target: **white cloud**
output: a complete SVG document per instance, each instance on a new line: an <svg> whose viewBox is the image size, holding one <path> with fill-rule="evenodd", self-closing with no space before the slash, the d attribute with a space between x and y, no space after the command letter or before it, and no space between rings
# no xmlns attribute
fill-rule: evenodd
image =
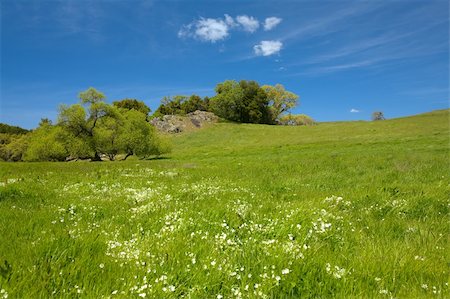
<svg viewBox="0 0 450 299"><path fill-rule="evenodd" d="M278 41L261 41L261 43L253 47L255 54L259 56L269 56L277 53L281 50L282 46L282 42Z"/></svg>
<svg viewBox="0 0 450 299"><path fill-rule="evenodd" d="M256 18L249 16L246 15L236 16L236 21L242 26L245 31L252 33L256 31L259 27L259 22Z"/></svg>
<svg viewBox="0 0 450 299"><path fill-rule="evenodd" d="M361 111L359 110L358 110L354 108L353 108L349 111L352 113L358 113Z"/></svg>
<svg viewBox="0 0 450 299"><path fill-rule="evenodd" d="M233 18L227 14L225 14L225 23L230 27L236 27L237 25Z"/></svg>
<svg viewBox="0 0 450 299"><path fill-rule="evenodd" d="M178 33L178 37L194 37L199 39L203 41L208 41L213 43L217 41L222 40L229 35L229 27L226 22L221 19L204 18L200 18L200 19L182 27Z"/></svg>
<svg viewBox="0 0 450 299"><path fill-rule="evenodd" d="M267 31L268 31L276 27L282 20L281 18L275 17L268 17L270 18L266 18L264 24L264 30Z"/></svg>

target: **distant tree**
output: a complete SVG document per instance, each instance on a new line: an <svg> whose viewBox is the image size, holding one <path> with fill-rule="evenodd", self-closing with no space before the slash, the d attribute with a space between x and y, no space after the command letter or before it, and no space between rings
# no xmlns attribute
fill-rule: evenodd
<svg viewBox="0 0 450 299"><path fill-rule="evenodd" d="M12 126L7 124L1 123L0 124L0 133L13 134L25 134L29 132L30 131L17 126Z"/></svg>
<svg viewBox="0 0 450 299"><path fill-rule="evenodd" d="M50 119L46 118L41 118L41 120L39 124L39 127L46 125L52 125L52 121Z"/></svg>
<svg viewBox="0 0 450 299"><path fill-rule="evenodd" d="M283 116L278 119L278 123L282 125L294 126L309 125L314 125L315 121L310 117L304 114L296 114L298 115L293 114L289 114Z"/></svg>
<svg viewBox="0 0 450 299"><path fill-rule="evenodd" d="M92 159L96 161L100 161L101 146L99 142L98 130L96 131L100 119L108 117L117 117L117 111L112 108L114 107L104 103L105 95L91 87L87 90L78 94L82 104L77 104L70 106L61 105L58 120L58 125L62 126L67 132L71 134L74 139L80 139L92 150L88 151L94 153ZM71 152L76 156L73 158L81 158L81 155L87 153L84 149L82 153L74 152L72 148ZM75 144L79 143L79 140L76 140ZM87 105L86 109L83 105Z"/></svg>
<svg viewBox="0 0 450 299"><path fill-rule="evenodd" d="M53 126L49 123L41 122L41 126L32 132L30 135L27 148L23 156L23 161L63 161L69 155L64 145L63 132L63 128L58 126Z"/></svg>
<svg viewBox="0 0 450 299"><path fill-rule="evenodd" d="M124 118L117 107L113 106L109 108L108 117L103 117L99 120L94 132L93 139L94 137L95 150L103 154L108 156L111 161L115 160L116 155L120 153L121 149L119 143L120 134L123 130L124 122ZM140 115L146 121L146 116L139 111L133 110L126 110L127 112L131 111ZM126 133L130 134L133 132L128 132Z"/></svg>
<svg viewBox="0 0 450 299"><path fill-rule="evenodd" d="M182 103L181 107L182 113L187 114L198 110L203 111L207 111L208 109L208 105L205 100L203 100L200 96L196 95L191 95L188 100Z"/></svg>
<svg viewBox="0 0 450 299"><path fill-rule="evenodd" d="M4 161L10 161L14 162L17 161L21 161L28 147L30 134L8 134L0 133L0 159Z"/></svg>
<svg viewBox="0 0 450 299"><path fill-rule="evenodd" d="M188 97L186 96L181 95L177 95L172 97L168 96L163 97L162 101L161 99L161 104L155 112L156 117L157 116L168 115L184 115L185 113L182 108L185 102L188 101Z"/></svg>
<svg viewBox="0 0 450 299"><path fill-rule="evenodd" d="M278 119L285 113L289 111L289 110L297 105L299 96L289 91L285 90L284 86L280 84L276 84L275 86L265 85L262 86L262 89L266 92L269 103L272 120L274 123Z"/></svg>
<svg viewBox="0 0 450 299"><path fill-rule="evenodd" d="M383 112L379 111L375 111L377 112L373 112L372 115L372 120L375 121L381 120L385 120L385 116L384 118Z"/></svg>
<svg viewBox="0 0 450 299"><path fill-rule="evenodd" d="M117 141L118 148L125 154L124 160L133 154L142 157L146 157L152 155L157 155L164 150L160 147L159 138L154 127L149 123L146 120L144 115L134 110L125 111L123 124L120 129Z"/></svg>
<svg viewBox="0 0 450 299"><path fill-rule="evenodd" d="M248 81L242 80L239 82L232 80L228 80L220 83L216 86L216 96L211 99L210 106L214 113L223 118L233 121L245 123L271 123L270 111L269 111L267 95L265 91L261 88L257 82L253 81Z"/></svg>
<svg viewBox="0 0 450 299"><path fill-rule="evenodd" d="M122 109L131 110L133 109L142 113L147 117L151 111L151 109L143 102L135 99L131 99L127 98L119 101L114 101L113 104L115 106Z"/></svg>

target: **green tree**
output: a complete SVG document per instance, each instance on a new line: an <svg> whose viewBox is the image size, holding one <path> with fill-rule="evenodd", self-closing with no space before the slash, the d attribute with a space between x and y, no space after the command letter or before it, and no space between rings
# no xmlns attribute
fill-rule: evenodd
<svg viewBox="0 0 450 299"><path fill-rule="evenodd" d="M161 100L161 104L158 108L155 113L156 116L169 115L182 115L186 114L183 109L183 104L190 99L186 96L180 95L176 95L172 97L166 96Z"/></svg>
<svg viewBox="0 0 450 299"><path fill-rule="evenodd" d="M151 110L143 101L139 101L139 100L127 98L119 101L114 101L112 104L118 108L126 109L127 110L131 110L133 109L142 113L147 117L151 111Z"/></svg>
<svg viewBox="0 0 450 299"><path fill-rule="evenodd" d="M93 153L92 159L99 162L102 158L100 157L102 146L97 135L103 131L99 130L96 134L96 129L100 119L111 117L117 117L117 112L113 107L104 102L105 97L104 94L91 87L87 90L78 94L82 104L77 104L70 106L61 105L58 120L58 124L62 127L76 139L79 138L91 149L89 152ZM81 158L86 152L83 148L83 152L76 152L73 147L70 151L75 158ZM78 143L76 140L74 144Z"/></svg>
<svg viewBox="0 0 450 299"><path fill-rule="evenodd" d="M118 146L125 155L124 160L133 154L141 157L145 157L153 155L158 155L169 152L170 150L161 140L157 134L155 129L151 124L147 122L144 115L134 110L130 110L123 113L124 120L120 130L117 141Z"/></svg>
<svg viewBox="0 0 450 299"><path fill-rule="evenodd" d="M30 137L30 133L26 134L0 134L0 159L4 161L13 161L11 162L21 161L28 147Z"/></svg>
<svg viewBox="0 0 450 299"><path fill-rule="evenodd" d="M263 85L262 89L266 92L269 103L272 119L274 122L281 117L284 113L288 112L291 108L295 107L298 103L299 96L289 91L285 90L284 86L280 84L276 84L275 86L267 85Z"/></svg>
<svg viewBox="0 0 450 299"><path fill-rule="evenodd" d="M313 125L316 123L315 122L312 118L307 115L303 114L288 114L280 117L277 121L279 124L284 125L296 126L307 125Z"/></svg>
<svg viewBox="0 0 450 299"><path fill-rule="evenodd" d="M241 80L239 83L233 80L228 80L220 83L216 86L216 96L211 99L210 104L214 113L223 118L233 121L245 123L269 123L271 122L268 104L267 95L257 82Z"/></svg>
<svg viewBox="0 0 450 299"><path fill-rule="evenodd" d="M23 156L23 161L61 161L65 160L68 155L68 153L64 145L64 141L63 137L64 135L63 128L59 126L53 126L48 123L42 123L41 121L41 126L32 132L30 135L27 148Z"/></svg>

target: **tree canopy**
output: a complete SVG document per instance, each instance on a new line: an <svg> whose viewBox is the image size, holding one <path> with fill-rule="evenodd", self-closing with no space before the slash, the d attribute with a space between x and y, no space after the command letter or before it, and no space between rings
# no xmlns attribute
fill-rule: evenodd
<svg viewBox="0 0 450 299"><path fill-rule="evenodd" d="M287 112L298 104L298 95L286 90L281 84L276 84L275 86L267 85L260 86L256 81L251 81L243 80L239 81L231 80L227 80L216 85L215 90L215 96L202 98L196 95L188 96L179 95L171 97L163 97L161 104L156 111L155 116L168 115L183 115L198 110L213 112L220 117L232 121L246 123L275 124Z"/></svg>
<svg viewBox="0 0 450 299"><path fill-rule="evenodd" d="M104 94L91 87L79 94L80 103L68 106L63 104L60 108L57 122L54 126L51 121L47 119L41 120L39 127L23 137L0 136L0 155L3 160L15 161L19 160L30 161L63 161L69 159L88 158L95 161L107 157L111 160L115 160L118 155L123 155L125 159L131 155L142 157L165 154L170 150L170 146L158 136L154 127L146 120L150 110L144 103L133 99L127 99L117 102L113 105L106 103Z"/></svg>

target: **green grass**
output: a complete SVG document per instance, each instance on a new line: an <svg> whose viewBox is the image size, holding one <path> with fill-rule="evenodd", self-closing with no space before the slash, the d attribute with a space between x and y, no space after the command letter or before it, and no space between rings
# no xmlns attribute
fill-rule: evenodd
<svg viewBox="0 0 450 299"><path fill-rule="evenodd" d="M166 159L148 161L48 163L0 163L0 279L1 298L81 298L180 298L392 298L449 298L450 229L449 170L449 110L443 110L406 118L375 122L324 123L310 127L289 127L220 123L209 128L173 137L174 152Z"/></svg>

